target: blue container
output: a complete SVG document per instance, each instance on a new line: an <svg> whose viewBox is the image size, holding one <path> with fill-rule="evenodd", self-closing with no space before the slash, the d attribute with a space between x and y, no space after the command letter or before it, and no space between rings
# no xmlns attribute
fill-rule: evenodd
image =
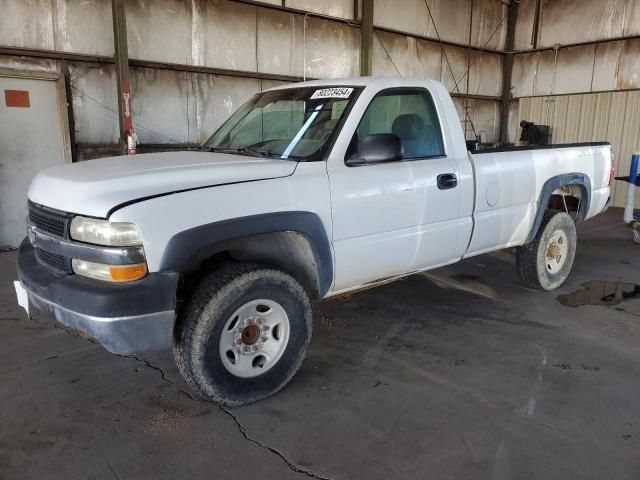
<svg viewBox="0 0 640 480"><path fill-rule="evenodd" d="M640 162L640 153L634 153L632 156L630 171L629 178L629 182L632 183L637 183L636 180L638 176L638 170Z"/></svg>

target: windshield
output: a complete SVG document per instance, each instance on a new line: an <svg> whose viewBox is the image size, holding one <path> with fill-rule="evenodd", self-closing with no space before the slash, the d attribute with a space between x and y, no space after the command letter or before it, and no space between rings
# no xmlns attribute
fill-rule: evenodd
<svg viewBox="0 0 640 480"><path fill-rule="evenodd" d="M211 138L204 143L203 148L214 151L266 157L309 161L320 159L328 147L341 120L360 90L352 87L305 87L270 91L257 94L228 119Z"/></svg>

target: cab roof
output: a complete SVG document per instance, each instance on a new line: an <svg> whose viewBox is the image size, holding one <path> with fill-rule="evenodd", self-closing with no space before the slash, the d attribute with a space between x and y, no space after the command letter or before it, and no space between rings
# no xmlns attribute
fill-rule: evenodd
<svg viewBox="0 0 640 480"><path fill-rule="evenodd" d="M363 76L361 77L333 78L312 80L303 82L290 83L267 89L266 91L278 90L290 88L311 87L340 86L358 86L382 88L397 87L426 86L442 85L438 81L422 77Z"/></svg>

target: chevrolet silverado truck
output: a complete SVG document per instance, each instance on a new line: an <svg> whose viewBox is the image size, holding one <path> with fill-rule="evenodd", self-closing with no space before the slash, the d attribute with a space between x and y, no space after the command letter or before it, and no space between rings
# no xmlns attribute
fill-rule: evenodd
<svg viewBox="0 0 640 480"><path fill-rule="evenodd" d="M468 151L456 107L444 86L434 80L372 77L314 81L282 86L258 93L238 110L198 150L105 158L44 170L35 177L28 192L27 237L19 247L16 288L20 305L45 311L66 326L81 331L114 353L125 354L172 347L179 371L192 388L210 400L236 406L265 398L284 387L301 365L312 336L312 301L364 288L496 250L515 247L517 272L527 287L549 290L559 287L569 276L576 252L576 224L607 208L614 166L610 146L605 142L537 147L510 147Z"/></svg>

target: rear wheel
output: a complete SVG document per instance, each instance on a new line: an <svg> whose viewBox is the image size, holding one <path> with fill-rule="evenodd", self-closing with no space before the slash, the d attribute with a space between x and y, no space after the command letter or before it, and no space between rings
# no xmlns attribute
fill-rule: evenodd
<svg viewBox="0 0 640 480"><path fill-rule="evenodd" d="M556 289L565 282L570 273L575 256L577 241L577 236L574 220L566 213L554 210L547 210L545 214L535 239L529 244L518 247L516 251L516 265L518 273L525 285L532 288L548 290Z"/></svg>
<svg viewBox="0 0 640 480"><path fill-rule="evenodd" d="M174 337L174 353L179 370L190 386L207 398L231 406L246 404L265 398L277 392L285 386L301 365L309 345L312 329L312 315L309 300L304 290L296 280L280 271L252 264L231 264L203 278L195 290L178 320Z"/></svg>

